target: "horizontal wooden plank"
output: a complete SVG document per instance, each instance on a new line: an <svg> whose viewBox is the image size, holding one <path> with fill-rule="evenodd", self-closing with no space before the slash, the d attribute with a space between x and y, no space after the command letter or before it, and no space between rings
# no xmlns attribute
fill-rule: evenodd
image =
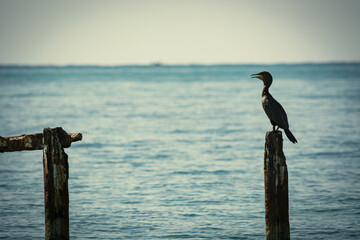
<svg viewBox="0 0 360 240"><path fill-rule="evenodd" d="M25 134L20 136L2 137L0 135L0 152L9 152L29 150L42 150L43 148L43 133L34 133L32 134ZM60 138L61 144L63 148L67 148L70 147L72 142L81 141L82 139L82 134L80 133L67 133L63 130L64 134L65 135Z"/></svg>

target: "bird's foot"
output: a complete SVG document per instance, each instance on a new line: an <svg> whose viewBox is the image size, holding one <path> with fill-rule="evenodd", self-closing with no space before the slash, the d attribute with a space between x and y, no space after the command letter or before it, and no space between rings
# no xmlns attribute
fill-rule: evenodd
<svg viewBox="0 0 360 240"><path fill-rule="evenodd" d="M274 128L276 127L274 125L273 127L273 132L278 132L279 131L279 127Z"/></svg>
<svg viewBox="0 0 360 240"><path fill-rule="evenodd" d="M274 126L273 131L273 132L277 133L280 132L279 127L275 128Z"/></svg>

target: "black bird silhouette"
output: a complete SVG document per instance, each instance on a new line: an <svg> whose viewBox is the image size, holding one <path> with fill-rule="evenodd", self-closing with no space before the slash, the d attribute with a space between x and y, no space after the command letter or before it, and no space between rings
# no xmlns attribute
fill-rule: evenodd
<svg viewBox="0 0 360 240"><path fill-rule="evenodd" d="M257 78L263 81L264 84L262 92L262 105L264 110L270 121L273 126L273 131L275 131L275 126L277 126L277 131L280 128L284 129L286 135L291 142L298 143L296 139L289 129L289 125L286 112L279 102L276 101L269 92L269 88L272 83L272 75L268 72L264 71L259 73L250 75L253 78Z"/></svg>

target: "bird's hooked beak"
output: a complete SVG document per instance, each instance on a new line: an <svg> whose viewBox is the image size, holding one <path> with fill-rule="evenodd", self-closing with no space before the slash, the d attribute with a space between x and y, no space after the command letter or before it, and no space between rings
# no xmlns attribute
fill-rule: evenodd
<svg viewBox="0 0 360 240"><path fill-rule="evenodd" d="M257 78L261 80L263 80L263 76L261 74L257 73L258 74L253 74L252 73L251 78Z"/></svg>

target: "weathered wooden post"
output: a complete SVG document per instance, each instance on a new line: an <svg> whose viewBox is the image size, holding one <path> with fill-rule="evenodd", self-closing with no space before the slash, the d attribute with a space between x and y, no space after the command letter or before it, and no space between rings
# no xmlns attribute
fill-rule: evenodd
<svg viewBox="0 0 360 240"><path fill-rule="evenodd" d="M68 157L63 148L61 142L69 142L69 135L61 128L49 129L51 128L45 128L43 132L43 161L44 183L45 216L45 239L69 239L69 206L68 183L68 176L69 172L68 163Z"/></svg>
<svg viewBox="0 0 360 240"><path fill-rule="evenodd" d="M71 143L82 140L82 133L67 133L60 127L52 129L48 128L44 129L43 133L27 134L11 137L0 137L0 152L8 152L28 150L38 150L43 149L43 161L44 183L45 217L45 240L58 240L69 239L69 205L68 182L69 171L68 162L68 157L63 148L67 148L71 146Z"/></svg>
<svg viewBox="0 0 360 240"><path fill-rule="evenodd" d="M281 240L290 239L289 211L288 210L289 205L288 196L288 175L286 161L282 148L283 144L282 133L279 131L266 132L266 137L264 157L264 172L265 194L265 211L266 233L266 240Z"/></svg>

